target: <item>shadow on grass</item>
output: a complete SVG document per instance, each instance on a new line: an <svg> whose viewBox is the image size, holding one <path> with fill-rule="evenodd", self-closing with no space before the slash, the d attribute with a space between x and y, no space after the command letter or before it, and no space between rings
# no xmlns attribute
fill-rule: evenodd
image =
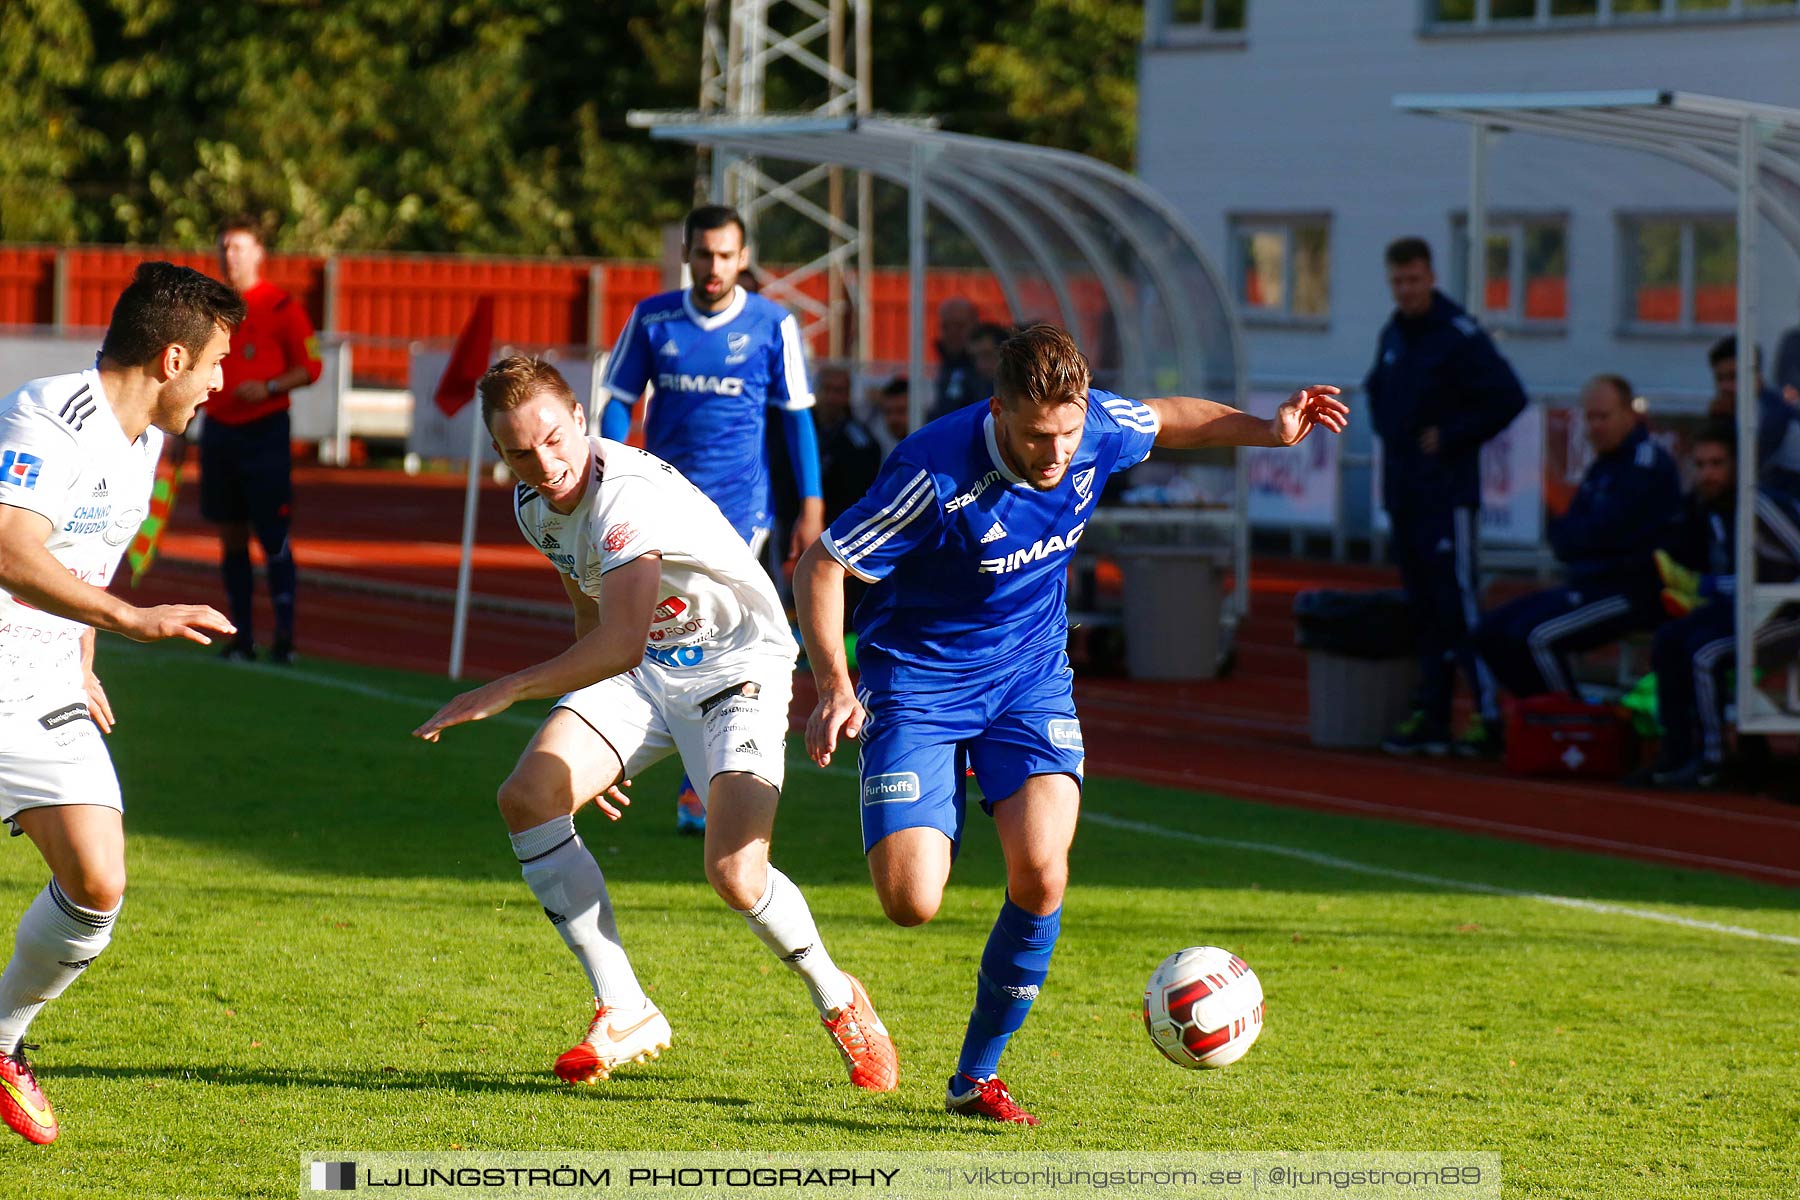
<svg viewBox="0 0 1800 1200"><path fill-rule="evenodd" d="M398 1091L454 1091L460 1093L563 1094L585 1101L668 1103L670 1086L692 1077L685 1073L621 1074L593 1088L572 1086L547 1073L540 1076L517 1071L429 1070L377 1067L361 1069L263 1068L229 1065L159 1064L103 1065L78 1062L61 1062L47 1065L45 1079L88 1079L149 1084L159 1081L241 1087L342 1089L369 1092ZM685 1096L681 1102L724 1111L750 1108L751 1100L729 1096Z"/></svg>
<svg viewBox="0 0 1800 1200"><path fill-rule="evenodd" d="M108 657L108 686L122 721L111 743L126 795L128 830L252 858L275 870L352 877L518 881L517 870L493 798L545 706L448 731L440 745L426 745L408 735L457 685L412 673L330 664L309 666L306 679L276 671L235 670L200 652L131 647ZM1325 894L1468 894L1457 882L1618 902L1665 902L1800 913L1800 892L1738 879L1374 820L1291 810L1110 780L1090 783L1085 802L1095 814L1241 843L1233 848L1086 821L1074 847L1073 882L1119 889L1262 890ZM791 768L775 836L774 860L801 884L866 883L854 779L796 763ZM588 807L577 824L610 879L703 884L699 842L674 832L673 797L680 767L670 758L637 780L633 807L615 824ZM973 804L953 882L999 891L1005 876L990 821ZM1258 846L1351 860L1375 871L1349 870Z"/></svg>

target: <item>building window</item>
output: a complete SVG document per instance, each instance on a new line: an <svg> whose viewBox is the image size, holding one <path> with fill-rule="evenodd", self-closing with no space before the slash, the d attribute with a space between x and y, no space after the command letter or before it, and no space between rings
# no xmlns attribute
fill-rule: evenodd
<svg viewBox="0 0 1800 1200"><path fill-rule="evenodd" d="M1146 40L1155 45L1215 45L1242 46L1245 40L1248 0L1148 0L1146 7Z"/></svg>
<svg viewBox="0 0 1800 1200"><path fill-rule="evenodd" d="M1642 332L1710 333L1728 330L1736 321L1737 245L1735 219L1725 216L1629 216L1621 219L1621 261L1625 275L1622 323L1627 330Z"/></svg>
<svg viewBox="0 0 1800 1200"><path fill-rule="evenodd" d="M1483 281L1476 314L1484 323L1498 327L1541 332L1561 331L1568 316L1568 244L1567 219L1560 215L1533 216L1496 213L1488 216ZM1453 285L1458 300L1467 297L1468 261L1467 217L1459 215L1455 220Z"/></svg>
<svg viewBox="0 0 1800 1200"><path fill-rule="evenodd" d="M1329 218L1323 215L1279 216L1235 216L1230 220L1235 295L1246 321L1279 324L1324 324L1329 316L1330 282L1330 243Z"/></svg>
<svg viewBox="0 0 1800 1200"><path fill-rule="evenodd" d="M1800 15L1800 0L1423 0L1424 29L1428 32L1517 32L1522 28L1549 28L1620 27L1716 20L1764 19Z"/></svg>

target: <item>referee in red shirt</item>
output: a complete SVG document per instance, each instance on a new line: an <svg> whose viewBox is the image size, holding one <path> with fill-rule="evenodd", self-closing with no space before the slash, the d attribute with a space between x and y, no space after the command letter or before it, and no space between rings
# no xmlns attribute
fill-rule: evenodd
<svg viewBox="0 0 1800 1200"><path fill-rule="evenodd" d="M289 392L318 380L322 370L318 339L299 302L260 277L265 253L260 224L248 216L229 221L220 232L218 246L223 275L245 300L249 314L233 334L230 352L223 364L224 386L208 403L201 439L201 503L203 516L220 527L223 577L237 636L224 650L225 657L253 661L253 574L249 547L252 530L263 549L276 628L270 658L279 664L293 661L296 571L289 540L292 501Z"/></svg>

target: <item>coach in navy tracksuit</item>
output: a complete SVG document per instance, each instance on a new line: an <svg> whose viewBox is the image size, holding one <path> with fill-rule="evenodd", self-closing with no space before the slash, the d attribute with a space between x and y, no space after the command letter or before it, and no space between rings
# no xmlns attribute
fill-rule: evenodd
<svg viewBox="0 0 1800 1200"><path fill-rule="evenodd" d="M1646 781L1658 787L1714 787L1719 781L1724 758L1726 708L1731 696L1729 672L1736 662L1736 428L1729 421L1709 425L1694 439L1692 454L1694 485L1680 521L1666 543L1667 554L1661 564L1663 605L1675 618L1658 630L1651 655L1657 681L1658 713L1664 733L1658 758ZM1787 605L1758 625L1752 639L1758 663L1790 661L1800 643L1800 606ZM1781 538L1779 529L1759 520L1757 532L1757 577L1764 581L1783 581L1794 576L1793 562L1800 561L1800 537ZM1759 511L1768 500L1765 488L1757 496Z"/></svg>
<svg viewBox="0 0 1800 1200"><path fill-rule="evenodd" d="M1389 752L1443 754L1450 750L1449 725L1457 662L1462 663L1476 692L1481 720L1466 741L1470 753L1482 753L1499 728L1492 683L1468 649L1467 636L1478 618L1479 456L1481 445L1501 432L1523 409L1527 400L1517 377L1476 322L1464 310L1435 289L1429 247L1421 238L1403 238L1388 246L1385 262L1397 309L1381 331L1377 358L1365 382L1374 427L1383 444L1383 501L1392 525L1393 551L1413 615L1423 666L1413 714L1383 745Z"/></svg>
<svg viewBox="0 0 1800 1200"><path fill-rule="evenodd" d="M1761 370L1761 355L1758 347L1755 354L1757 411L1755 514L1758 528L1757 554L1765 569L1758 569L1763 581L1790 579L1800 568L1800 501L1800 401L1792 401L1765 385ZM1736 336L1726 336L1710 347L1708 358L1716 390L1708 415L1716 419L1735 419L1738 358Z"/></svg>
<svg viewBox="0 0 1800 1200"><path fill-rule="evenodd" d="M1674 617L1657 631L1651 653L1657 685L1658 717L1664 731L1657 760L1646 780L1657 786L1713 786L1724 755L1725 673L1734 662L1735 632L1734 610L1736 497L1735 460L1736 430L1726 421L1703 428L1692 443L1693 487L1663 548L1680 573L1664 567L1666 587L1662 594L1664 608Z"/></svg>
<svg viewBox="0 0 1800 1200"><path fill-rule="evenodd" d="M1565 514L1548 522L1548 537L1557 558L1564 564L1567 584L1521 597L1488 614L1476 629L1474 648L1501 683L1519 697L1559 690L1577 695L1567 655L1611 643L1634 631L1652 629L1662 622L1661 585L1653 556L1682 504L1679 475L1672 457L1652 439L1636 408L1630 383L1615 375L1601 375L1589 380L1580 393L1587 436L1595 456Z"/></svg>

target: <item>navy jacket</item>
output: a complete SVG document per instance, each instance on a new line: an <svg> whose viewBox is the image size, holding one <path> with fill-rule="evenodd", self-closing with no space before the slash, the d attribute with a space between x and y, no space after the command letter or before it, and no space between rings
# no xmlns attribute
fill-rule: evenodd
<svg viewBox="0 0 1800 1200"><path fill-rule="evenodd" d="M1800 496L1800 407L1787 403L1779 392L1765 387L1758 396L1757 460L1759 467L1758 482L1791 496Z"/></svg>
<svg viewBox="0 0 1800 1200"><path fill-rule="evenodd" d="M1681 564L1706 576L1732 576L1735 572L1736 494L1734 487L1715 505L1705 505L1695 493L1685 495L1675 520L1662 541L1662 547Z"/></svg>
<svg viewBox="0 0 1800 1200"><path fill-rule="evenodd" d="M1660 586L1651 553L1663 541L1682 504L1679 473L1673 458L1649 436L1648 430L1640 423L1615 450L1596 459L1588 468L1566 512L1548 523L1548 539L1558 560L1564 564L1571 587L1655 593Z"/></svg>
<svg viewBox="0 0 1800 1200"><path fill-rule="evenodd" d="M1523 409L1527 399L1517 376L1476 321L1442 293L1434 292L1431 310L1417 319L1394 313L1380 333L1377 357L1364 383L1374 427L1383 444L1383 504L1392 515L1480 505L1480 445L1502 432ZM1417 446L1421 431L1438 427L1440 443L1437 454L1427 455Z"/></svg>

